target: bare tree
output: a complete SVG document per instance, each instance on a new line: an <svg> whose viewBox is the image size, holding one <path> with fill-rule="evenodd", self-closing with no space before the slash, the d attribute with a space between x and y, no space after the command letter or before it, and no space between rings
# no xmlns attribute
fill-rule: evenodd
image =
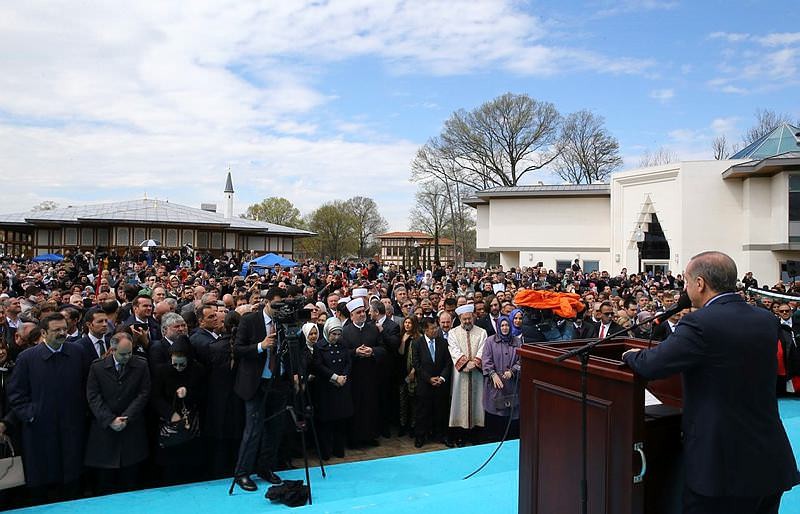
<svg viewBox="0 0 800 514"><path fill-rule="evenodd" d="M676 152L662 146L658 148L654 153L646 149L639 162L639 167L647 167L668 164L680 160Z"/></svg>
<svg viewBox="0 0 800 514"><path fill-rule="evenodd" d="M427 170L431 167L428 158L448 160L445 171L449 179L475 189L484 189L496 186L514 186L527 174L548 165L559 153L559 135L562 121L559 113L553 104L536 100L527 95L518 95L507 93L490 101L471 111L460 110L452 114L439 137L431 139L418 153L412 168L418 170Z"/></svg>
<svg viewBox="0 0 800 514"><path fill-rule="evenodd" d="M434 262L440 263L439 240L445 229L449 205L445 187L440 181L433 179L420 184L415 197L416 203L410 214L410 229L415 230L420 230L434 236Z"/></svg>
<svg viewBox="0 0 800 514"><path fill-rule="evenodd" d="M746 146L754 142L784 123L792 123L792 117L786 113L778 114L774 110L764 109L757 109L755 115L756 120L754 125L749 128L743 136L743 141Z"/></svg>
<svg viewBox="0 0 800 514"><path fill-rule="evenodd" d="M712 142L712 148L715 160L723 160L728 158L731 153L728 147L728 142L726 137L723 133L715 138Z"/></svg>
<svg viewBox="0 0 800 514"><path fill-rule="evenodd" d="M562 139L562 150L559 156L554 162L555 171L563 180L575 184L599 182L605 181L611 173L622 165L622 159L619 154L619 142L604 128L604 118L587 110L581 110L568 116L564 123Z"/></svg>
<svg viewBox="0 0 800 514"><path fill-rule="evenodd" d="M364 258L366 249L369 247L377 235L386 231L387 223L383 217L379 213L377 205L373 199L367 197L357 196L346 201L345 203L349 213L354 218L354 224L355 234L358 241L358 258Z"/></svg>

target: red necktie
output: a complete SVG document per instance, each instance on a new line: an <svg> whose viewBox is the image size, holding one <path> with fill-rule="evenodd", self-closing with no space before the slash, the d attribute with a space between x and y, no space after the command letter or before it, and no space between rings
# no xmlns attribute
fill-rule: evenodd
<svg viewBox="0 0 800 514"><path fill-rule="evenodd" d="M601 323L601 327L599 337L601 339L605 337L606 333L606 325L602 324Z"/></svg>

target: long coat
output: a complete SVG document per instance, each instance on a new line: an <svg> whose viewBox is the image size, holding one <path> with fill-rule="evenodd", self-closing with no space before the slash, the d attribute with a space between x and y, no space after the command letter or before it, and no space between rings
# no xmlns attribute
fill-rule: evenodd
<svg viewBox="0 0 800 514"><path fill-rule="evenodd" d="M513 419L519 419L519 399L517 395L511 409L497 409L494 402L500 398L513 396L517 389L516 384L517 378L506 379L502 377L504 372L511 371L517 377L520 370L519 356L516 350L522 345L521 337L512 337L510 343L504 343L495 335L487 338L482 351L482 370L485 376L484 385L484 410L490 414L506 417L513 413ZM503 383L503 389L495 388L491 376L492 372L498 373Z"/></svg>
<svg viewBox="0 0 800 514"><path fill-rule="evenodd" d="M367 441L377 438L381 422L380 417L380 404L381 394L380 387L383 382L382 376L386 353L379 330L372 324L367 323L360 329L351 322L344 326L342 334L342 344L350 353L352 360L352 369L350 377L354 411L350 435L354 441ZM373 355L369 357L360 357L356 355L355 350L362 345L373 348Z"/></svg>
<svg viewBox="0 0 800 514"><path fill-rule="evenodd" d="M483 378L481 366L481 358L484 344L487 337L487 331L476 325L468 332L461 326L453 328L448 334L448 344L451 357L456 371L453 375L452 396L449 423L449 427L459 427L467 429L484 426L483 391ZM478 366L470 371L466 371L465 366L471 359L477 359Z"/></svg>
<svg viewBox="0 0 800 514"><path fill-rule="evenodd" d="M191 360L187 368L179 372L170 364L165 364L156 368L153 374L153 384L151 396L151 406L162 420L169 420L173 412L179 411L183 405L190 411L200 413L205 405L206 387L205 371L201 364ZM200 443L200 438L195 438L190 441L180 445L167 448L160 448L156 459L159 464L166 465L179 461L196 463L201 466L204 455ZM182 401L177 398L176 392L179 387L184 387L188 390L186 396ZM205 421L201 415L199 428L203 429Z"/></svg>
<svg viewBox="0 0 800 514"><path fill-rule="evenodd" d="M751 307L737 294L728 294L717 298L702 308L683 317L672 335L653 349L626 353L622 358L637 374L647 379L664 378L678 373L682 373L684 397L682 424L686 475L685 483L692 491L705 496L765 496L788 490L800 482L800 474L788 439L779 415L775 392L777 368L776 349L779 328L778 322L770 312Z"/></svg>
<svg viewBox="0 0 800 514"><path fill-rule="evenodd" d="M312 372L316 375L315 384L318 399L316 409L317 414L320 420L325 421L349 418L353 413L353 403L351 395L351 386L350 377L352 364L350 352L341 344L331 345L326 339L320 339L315 345L313 356ZM341 376L347 376L349 380L341 387L330 382L330 379L334 373Z"/></svg>
<svg viewBox="0 0 800 514"><path fill-rule="evenodd" d="M225 335L208 345L209 370L208 379L208 391L205 421L203 428L204 435L215 438L241 438L244 427L245 413L244 402L234 391L234 384L237 371L235 365L231 367L231 335Z"/></svg>
<svg viewBox="0 0 800 514"><path fill-rule="evenodd" d="M18 356L8 389L9 404L22 424L23 458L27 485L32 487L73 482L80 478L83 465L85 435L86 407L84 383L85 358L83 349L75 343L65 343L59 352L53 352L43 343L26 350Z"/></svg>
<svg viewBox="0 0 800 514"><path fill-rule="evenodd" d="M95 361L90 368L87 384L87 397L93 417L86 453L85 464L90 467L116 469L133 465L145 460L148 455L148 445L144 412L147 406L151 389L150 375L147 360L134 355L125 366L121 375L117 373L113 356L109 355L103 359ZM119 432L112 430L109 425L117 416L128 416L128 422L126 428Z"/></svg>

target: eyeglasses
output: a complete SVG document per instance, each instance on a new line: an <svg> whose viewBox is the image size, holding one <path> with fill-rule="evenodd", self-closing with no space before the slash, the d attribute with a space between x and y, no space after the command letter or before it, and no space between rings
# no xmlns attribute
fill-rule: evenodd
<svg viewBox="0 0 800 514"><path fill-rule="evenodd" d="M792 311L789 309L779 309L778 312L783 313L789 313Z"/></svg>

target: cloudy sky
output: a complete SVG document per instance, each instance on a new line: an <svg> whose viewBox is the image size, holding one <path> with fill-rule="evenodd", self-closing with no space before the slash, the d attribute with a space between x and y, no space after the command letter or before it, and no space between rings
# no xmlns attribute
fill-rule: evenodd
<svg viewBox="0 0 800 514"><path fill-rule="evenodd" d="M2 212L25 211L45 199L65 205L150 197L196 206L205 201L221 205L226 169L232 169L238 211L266 196L286 196L305 213L325 201L359 195L374 197L392 229L406 229L415 186L409 182L409 165L418 147L441 130L442 123L455 109L470 109L504 92L524 93L554 103L564 114L585 107L605 117L609 129L620 141L627 168L635 166L644 150L666 146L684 159L711 158L710 141L719 133L737 141L759 107L800 116L800 38L796 0L710 0L706 1L602 0L537 2L517 0L377 0L130 2L61 2L28 0L0 5L0 175L3 179ZM553 180L546 176L530 176L530 180Z"/></svg>

